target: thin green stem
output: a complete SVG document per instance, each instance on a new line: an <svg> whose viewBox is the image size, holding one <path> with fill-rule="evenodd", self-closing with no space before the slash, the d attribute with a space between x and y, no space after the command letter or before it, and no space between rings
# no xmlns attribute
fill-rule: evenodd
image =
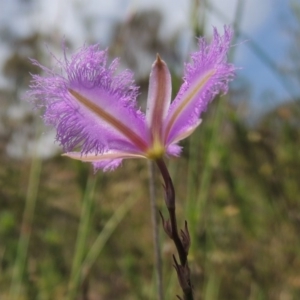
<svg viewBox="0 0 300 300"><path fill-rule="evenodd" d="M153 239L154 246L155 266L156 273L157 295L157 299L161 300L164 298L163 295L162 269L162 265L161 250L159 239L159 235L158 218L159 218L158 213L156 202L155 179L154 165L152 161L149 161L148 165L149 171L149 189L150 199L152 223Z"/></svg>

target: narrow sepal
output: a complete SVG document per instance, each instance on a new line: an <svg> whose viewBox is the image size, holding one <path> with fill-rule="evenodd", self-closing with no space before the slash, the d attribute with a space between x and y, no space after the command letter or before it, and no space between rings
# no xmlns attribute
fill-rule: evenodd
<svg viewBox="0 0 300 300"><path fill-rule="evenodd" d="M150 131L151 137L155 142L160 142L162 139L162 134L163 122L166 117L170 105L171 99L171 76L168 67L158 54L156 59L152 66L152 69L150 74L149 83L147 105L146 118L148 126Z"/></svg>
<svg viewBox="0 0 300 300"><path fill-rule="evenodd" d="M78 152L71 152L63 154L63 156L66 156L76 160L79 160L85 162L89 162L93 164L95 172L96 171L100 169L104 171L110 171L114 170L121 165L123 159L136 158L145 158L145 157L139 154L122 151L120 151L110 150L110 151L102 153L91 153L85 154Z"/></svg>

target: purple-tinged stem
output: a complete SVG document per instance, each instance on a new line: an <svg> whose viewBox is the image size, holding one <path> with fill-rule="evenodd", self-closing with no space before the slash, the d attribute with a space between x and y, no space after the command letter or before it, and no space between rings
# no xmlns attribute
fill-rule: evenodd
<svg viewBox="0 0 300 300"><path fill-rule="evenodd" d="M173 183L167 168L163 159L156 160L156 162L161 173L164 181L165 197L165 201L169 214L169 219L165 220L161 212L160 213L162 220L164 229L168 236L173 240L177 250L180 261L180 265L177 261L175 256L173 256L174 263L174 267L177 273L178 279L184 295L184 300L194 300L193 293L190 277L190 270L189 270L187 258L190 245L190 237L188 229L187 222L185 222L185 228L178 233L178 229L176 217L176 213L175 192ZM181 299L178 295L177 297Z"/></svg>

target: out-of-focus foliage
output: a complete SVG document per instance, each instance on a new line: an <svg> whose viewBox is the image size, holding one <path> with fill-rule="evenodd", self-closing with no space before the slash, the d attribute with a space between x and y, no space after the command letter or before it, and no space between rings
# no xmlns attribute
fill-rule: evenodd
<svg viewBox="0 0 300 300"><path fill-rule="evenodd" d="M300 114L298 102L280 106L250 126L245 120L241 106L230 105L230 96L244 100L250 95L245 88L216 100L205 115L203 123L189 141L185 141L183 157L169 161L177 194L179 221L183 224L184 218L188 219L192 234L192 249L189 257L196 299L300 299L300 200L300 151ZM77 299L87 300L106 299L154 299L152 234L149 202L147 164L143 161L127 161L122 168L112 173L95 175L98 179L85 252L89 250L113 213L130 197L135 197L137 201L108 240L91 270L81 270L85 277L79 289ZM64 299L67 293L82 205L82 200L88 177L93 175L89 165L56 156L43 160L35 212L32 227L23 229L32 231L22 281L20 299ZM2 163L0 173L0 299L8 300L25 204L31 159L26 156L11 157L10 147L23 147L28 150L27 143L35 139L37 122L33 113L20 103L20 98L28 84L28 72L38 73L27 60L28 56L42 60L45 54L41 47L45 40L51 44L52 38L34 34L27 39L14 41L14 51L5 63L3 72L12 84L5 90L0 91L1 110L0 131L0 154ZM141 104L146 96L147 77L140 68L140 60L145 58L150 64L157 51L167 60L172 71L179 55L175 50L177 35L165 41L158 38L159 27L162 21L159 12L152 11L135 15L125 24L116 25L113 44L110 50L112 56L118 55L139 74L138 82L142 87ZM173 299L179 293L172 264L173 247L166 236L161 232L164 266L164 284L168 299ZM180 78L173 73L174 93L179 89ZM164 210L162 190L158 194L160 210ZM14 139L23 140L21 144L13 143Z"/></svg>

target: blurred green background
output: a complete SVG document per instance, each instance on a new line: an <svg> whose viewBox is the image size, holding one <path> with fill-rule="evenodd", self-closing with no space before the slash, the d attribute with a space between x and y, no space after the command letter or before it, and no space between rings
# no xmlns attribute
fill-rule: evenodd
<svg viewBox="0 0 300 300"><path fill-rule="evenodd" d="M299 87L300 77L300 1L266 1L271 8L265 16L259 7L256 12L248 9L249 1L228 1L227 11L224 11L224 1L178 0L173 3L169 1L127 1L63 1L3 0L0 16L1 56L0 97L0 296L0 300L65 299L91 300L104 299L156 299L149 193L149 173L146 161L127 161L115 172L94 174L91 166L62 157L60 148L54 143L55 132L43 125L40 116L23 98L30 81L30 73L41 72L29 63L28 57L33 57L49 67L53 61L49 51L62 58L61 41L66 40L70 54L83 44L100 43L103 48L109 47L110 58L121 57L122 67L134 69L140 90L139 104L144 108L150 68L157 52L166 60L172 73L174 97L182 81L183 63L197 44L195 37L206 33L208 40L213 19L218 23L232 23L236 34L230 60L241 67L228 95L216 99L203 116L203 123L193 135L181 144L184 148L182 157L167 161L176 188L179 224L183 225L186 218L190 227L192 243L189 259L196 299L211 300L269 299L280 300L300 299L300 153L299 149L300 135ZM174 299L180 291L172 264L173 245L161 229L160 238L162 249L165 300ZM157 206L165 213L160 176L156 174ZM263 20L268 17L267 21L261 21L261 28L250 29L245 25L256 18ZM288 15L274 14L285 10Z"/></svg>

